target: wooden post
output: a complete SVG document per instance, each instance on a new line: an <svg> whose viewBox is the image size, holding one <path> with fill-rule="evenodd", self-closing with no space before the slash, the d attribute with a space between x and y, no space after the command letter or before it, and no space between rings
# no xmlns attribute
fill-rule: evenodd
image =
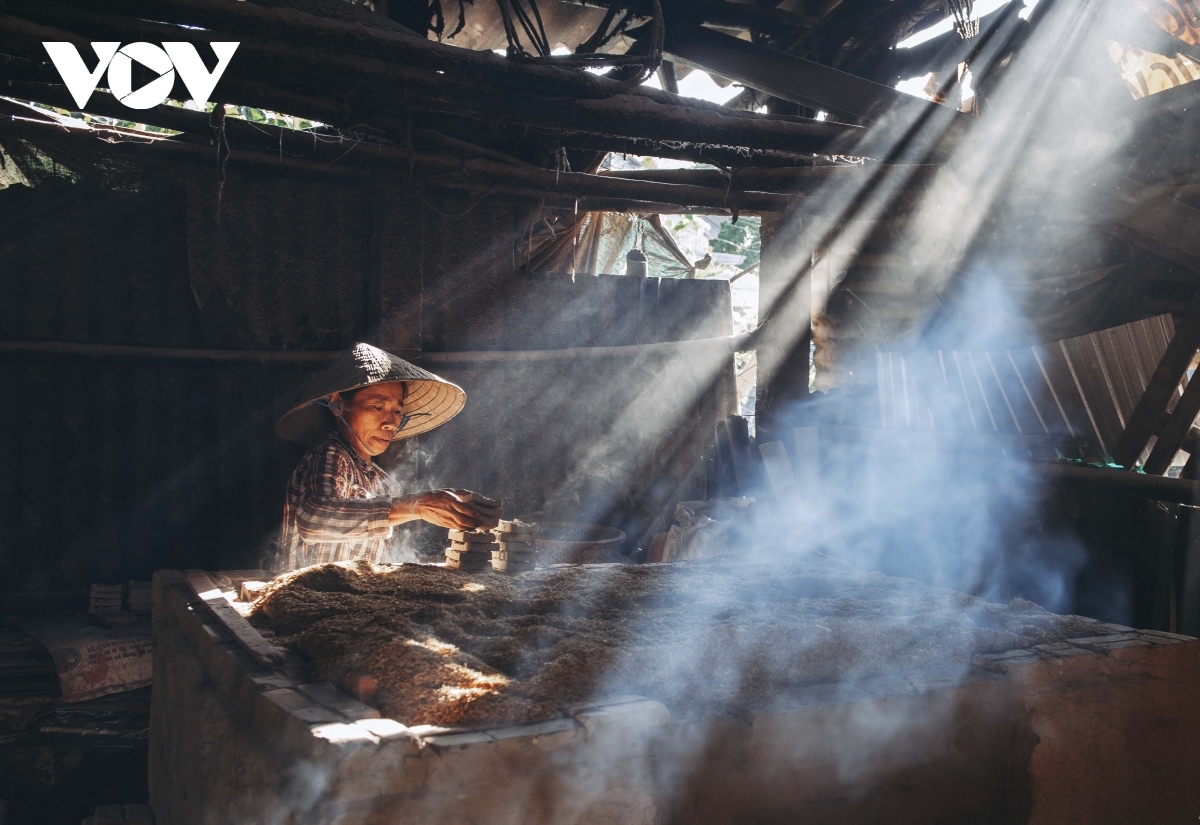
<svg viewBox="0 0 1200 825"><path fill-rule="evenodd" d="M795 423L795 410L809 398L810 349L812 338L811 328L810 261L809 239L797 230L798 217L786 213L782 215L763 215L761 232L762 244L760 275L759 313L760 334L757 349L758 364L756 402L756 420L758 432L771 434L768 438L782 438Z"/></svg>
<svg viewBox="0 0 1200 825"><path fill-rule="evenodd" d="M1131 470L1152 436L1159 431L1162 419L1170 399L1200 346L1200 292L1192 299L1174 336L1113 450L1113 458L1119 464ZM1180 436L1180 444L1191 423L1189 419Z"/></svg>
<svg viewBox="0 0 1200 825"><path fill-rule="evenodd" d="M1166 472L1176 454L1182 447L1200 410L1200 380L1192 380L1188 384L1169 419L1158 436L1157 440L1147 459L1144 469L1147 474L1161 475Z"/></svg>

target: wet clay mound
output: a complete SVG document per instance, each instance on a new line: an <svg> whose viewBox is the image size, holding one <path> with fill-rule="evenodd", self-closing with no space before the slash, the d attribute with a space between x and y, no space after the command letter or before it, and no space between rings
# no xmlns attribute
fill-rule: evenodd
<svg viewBox="0 0 1200 825"><path fill-rule="evenodd" d="M341 685L354 676L370 676L379 684L375 703L385 715L408 724L474 725L555 717L561 706L612 693L640 693L679 709L698 704L757 705L787 686L846 681L888 673L968 664L973 654L997 652L1096 634L1096 624L1074 617L1055 616L1026 601L1002 605L880 574L859 572L819 555L798 561L762 563L707 560L668 565L551 568L516 576L464 572L426 565L324 564L278 577L256 604L254 622L270 626L284 643L309 659L320 676Z"/></svg>

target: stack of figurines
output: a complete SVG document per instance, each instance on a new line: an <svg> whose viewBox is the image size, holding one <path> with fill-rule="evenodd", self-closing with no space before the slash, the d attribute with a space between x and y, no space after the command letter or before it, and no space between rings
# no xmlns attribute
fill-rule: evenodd
<svg viewBox="0 0 1200 825"><path fill-rule="evenodd" d="M536 567L537 554L536 543L537 525L514 520L510 521L501 520L498 525L492 532L499 546L491 552L491 564L493 570L507 573L531 571Z"/></svg>
<svg viewBox="0 0 1200 825"><path fill-rule="evenodd" d="M446 566L450 568L476 572L488 570L492 552L500 549L491 532L473 531L468 532L450 529L449 536L451 543L445 552Z"/></svg>
<svg viewBox="0 0 1200 825"><path fill-rule="evenodd" d="M90 589L89 608L89 613L121 613L123 598L123 585L115 585L93 584Z"/></svg>
<svg viewBox="0 0 1200 825"><path fill-rule="evenodd" d="M488 525L472 531L465 531L453 529L449 530L450 545L445 551L446 567L473 572L488 570L492 553L500 549L488 527L501 524L502 502L471 493L467 493L466 501Z"/></svg>

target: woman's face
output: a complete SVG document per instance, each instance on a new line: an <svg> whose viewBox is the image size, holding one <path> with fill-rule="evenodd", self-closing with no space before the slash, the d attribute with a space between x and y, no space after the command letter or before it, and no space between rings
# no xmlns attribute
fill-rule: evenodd
<svg viewBox="0 0 1200 825"><path fill-rule="evenodd" d="M358 391L343 412L342 419L355 436L353 446L366 458L382 454L391 444L403 416L404 388L401 382L390 382L370 385Z"/></svg>

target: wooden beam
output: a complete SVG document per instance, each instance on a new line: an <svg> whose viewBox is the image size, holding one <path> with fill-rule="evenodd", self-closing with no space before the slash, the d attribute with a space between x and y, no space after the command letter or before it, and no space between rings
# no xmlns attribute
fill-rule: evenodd
<svg viewBox="0 0 1200 825"><path fill-rule="evenodd" d="M886 64L890 72L898 79L920 76L932 71L940 74L955 69L961 62L970 61L975 71L975 60L983 49L994 53L996 45L989 42L998 37L1006 44L1016 35L1017 29L1027 24L1017 16L1024 6L1017 0L1011 0L1006 4L979 19L980 31L976 37L964 41L954 30L914 47L893 49Z"/></svg>
<svg viewBox="0 0 1200 825"><path fill-rule="evenodd" d="M897 108L916 113L938 113L949 121L963 116L955 110L911 96L897 90L793 55L741 40L725 34L700 27L674 27L668 29L663 52L676 62L729 77L755 89L779 98L841 115L873 121L881 119L889 109Z"/></svg>
<svg viewBox="0 0 1200 825"><path fill-rule="evenodd" d="M0 341L0 356L23 357L35 356L152 363L185 364L189 366L228 366L316 368L327 365L342 355L344 351L285 351L197 349L44 341ZM707 352L718 358L755 349L757 338L755 334L628 345L537 350L429 351L393 349L394 354L422 363L448 365L461 364L477 366L548 362L594 358L637 357L648 355L678 355Z"/></svg>
<svg viewBox="0 0 1200 825"><path fill-rule="evenodd" d="M345 157L352 163L365 156L408 161L407 149L376 139L367 140L354 149L362 135L342 133L332 128L317 128L304 131L261 123L251 123L236 117L225 119L226 139L233 149L252 148L279 156L331 161ZM204 113L168 105L132 112L106 91L96 90L88 100L87 114L138 122L184 133L175 139L206 145L214 144L210 116ZM413 129L413 140L419 150L431 144L467 156L481 157L525 168L539 168L516 157L428 129ZM67 89L51 83L15 80L3 87L6 96L45 104L72 111L78 107Z"/></svg>
<svg viewBox="0 0 1200 825"><path fill-rule="evenodd" d="M1111 469L1052 463L1035 463L1027 465L1033 469L1035 476L1046 482L1071 486L1095 486L1157 501L1185 504L1193 506L1200 504L1200 483L1183 479Z"/></svg>
<svg viewBox="0 0 1200 825"><path fill-rule="evenodd" d="M1111 234L1200 274L1200 211L1177 200L1161 190L1118 175L1111 184L1110 197L1092 198L1079 205L1079 210L1093 217Z"/></svg>
<svg viewBox="0 0 1200 825"><path fill-rule="evenodd" d="M391 34L385 55L359 54L259 37L244 40L217 88L224 101L285 112L340 127L371 126L405 142L415 116L435 113L530 129L559 141L578 135L608 139L618 152L621 140L646 140L803 153L824 149L861 131L845 125L757 115L606 80L584 72L518 63L487 55ZM85 48L87 40L185 40L202 44L228 33L209 31L198 33L167 25L55 6L22 6L33 21L0 14L0 48L9 54L44 61L43 40L64 40ZM226 19L239 17L228 10L253 4L194 0L173 0L162 7L223 6ZM312 89L329 89L327 96L314 96Z"/></svg>
<svg viewBox="0 0 1200 825"><path fill-rule="evenodd" d="M100 139L108 133L107 128L83 129L68 129L57 124L0 120L0 134L33 140L44 149L52 149L54 145L79 147L80 142L95 142L88 148L105 155L130 157L140 160L194 160L205 163L216 163L216 147L167 138L143 142L130 140L102 144ZM348 163L335 164L328 161L317 161L287 156L282 157L263 151L233 149L225 162L235 167L240 164L267 166L326 177L367 181L371 173L359 165Z"/></svg>
<svg viewBox="0 0 1200 825"><path fill-rule="evenodd" d="M1176 390L1200 344L1200 292L1193 298L1159 364L1148 383L1113 450L1113 460L1130 470L1149 442L1156 433L1171 397Z"/></svg>
<svg viewBox="0 0 1200 825"><path fill-rule="evenodd" d="M633 214L675 214L685 208L690 214L704 215L727 216L733 215L733 210L727 207L690 205L686 207L673 203L592 196L574 196L565 192L554 193L523 186L508 186L475 181L457 176L442 176L424 179L423 183L432 188L471 193L480 197L499 196L534 207L543 206L561 209L598 212L617 212ZM777 210L752 210L743 208L738 210L739 214L766 214Z"/></svg>
<svg viewBox="0 0 1200 825"><path fill-rule="evenodd" d="M673 18L682 14L692 23L705 24L728 30L741 31L778 35L809 27L819 22L819 17L811 14L743 3L733 3L710 0L699 2L695 0L684 0L681 4L663 3L670 27ZM560 0L567 4L606 9L611 5L603 0ZM625 5L645 17L651 14L650 2L640 3L635 0Z"/></svg>
<svg viewBox="0 0 1200 825"><path fill-rule="evenodd" d="M732 191L722 188L632 180L583 173L561 172L530 166L518 166L483 158L466 158L372 144L356 155L349 149L342 150L336 163L275 155L270 151L232 149L226 161L234 166L245 163L369 182L372 174L362 167L376 167L389 163L407 172L412 169L431 185L474 190L513 193L534 198L549 195L573 199L592 198L626 201L640 209L644 204L669 205L671 209L707 208L734 209L748 212L785 211L794 203L791 194ZM103 153L146 158L161 157L195 158L209 163L215 156L213 147L165 139L149 142L128 142L95 148ZM83 130L69 132L52 123L0 122L0 133L31 138L46 146L92 140L95 133Z"/></svg>
<svg viewBox="0 0 1200 825"><path fill-rule="evenodd" d="M513 60L485 51L470 50L416 36L405 28L355 6L343 19L316 15L289 6L247 3L236 0L105 0L104 15L90 15L98 6L90 0L62 0L60 9L45 9L38 0L9 0L8 12L52 25L71 19L90 21L98 25L115 14L141 21L161 21L210 30L202 36L176 31L176 38L205 44L214 39L213 31L241 37L244 42L304 46L316 51L377 58L393 64L427 69L448 75L485 76L504 88L533 94L593 98L631 95L667 105L691 104L712 112L731 112L718 104L684 98L652 87L635 86L554 63L554 58ZM789 18L788 12L754 8L744 14ZM736 5L731 13L742 13Z"/></svg>
<svg viewBox="0 0 1200 825"><path fill-rule="evenodd" d="M978 460L981 473L998 461L1006 462L1026 473L1037 483L1081 487L1095 487L1158 501L1195 505L1200 503L1200 483L1192 481L1109 468L1090 467L1051 461L1029 460L1030 447L1070 443L1068 439L990 434L924 432L920 431L895 431L827 425L820 425L820 437L851 444L868 443L881 446L892 445L911 454L918 450L942 447L952 451L963 461Z"/></svg>
<svg viewBox="0 0 1200 825"><path fill-rule="evenodd" d="M413 143L419 148L432 144L469 154L521 165L522 161L484 146L437 134L436 129L456 130L484 143L501 138L522 145L550 145L705 162L733 168L755 165L783 168L813 167L815 160L812 152L791 152L663 141L640 138L616 138L578 133L570 135L555 134L534 124L484 123L460 117L441 117L427 112L422 119L435 129L412 128ZM300 131L230 118L226 122L227 139L233 147L249 146L286 155L308 157L322 156L322 149L333 159L363 134L351 128L342 132L333 128ZM87 106L88 113L145 123L186 133L206 145L211 143L212 135L207 114L165 105L133 113L104 91L95 91ZM65 87L48 81L46 73L0 65L0 78L9 77L3 88L7 96L49 104L72 112L78 107ZM364 147L384 146L374 132ZM406 143L407 132L403 130L391 144ZM313 141L314 135L325 140ZM304 99L299 105L309 105Z"/></svg>
<svg viewBox="0 0 1200 825"><path fill-rule="evenodd" d="M569 194L575 197L620 197L632 200L653 201L689 206L739 208L749 212L786 211L793 203L791 195L765 192L741 192L713 187L626 179L617 177L521 168L476 158L462 161L458 183L473 182L521 187L536 193Z"/></svg>
<svg viewBox="0 0 1200 825"><path fill-rule="evenodd" d="M486 142L489 136L501 137L526 143L553 140L552 145L561 145L567 148L595 150L627 155L677 159L731 168L754 167L788 168L809 167L824 159L812 152L753 149L749 150L731 145L697 144L637 138L612 138L579 133L553 136L545 134L535 126L517 131L502 124L494 124L485 129L482 124L477 124L476 140ZM821 154L833 153L833 144L827 144Z"/></svg>
<svg viewBox="0 0 1200 825"><path fill-rule="evenodd" d="M1061 193L1046 186L1046 182L1033 167L1020 166L1007 177L1010 181L1089 219L1105 232L1200 275L1200 211L1174 198L1169 190L1135 181L1113 167L1095 166L1080 170L1080 174L1086 174L1103 187L1088 197L1064 197Z"/></svg>
<svg viewBox="0 0 1200 825"><path fill-rule="evenodd" d="M903 178L904 191L925 189L929 184L929 179L940 166L932 165L901 166L897 165L883 165L831 164L805 167L748 167L737 169L730 174L717 169L668 169L608 170L598 173L603 176L634 180L728 188L746 191L773 192L789 192L795 194L812 194L831 184L841 184L860 187L866 186L881 176L884 169L896 171L898 178Z"/></svg>
<svg viewBox="0 0 1200 825"><path fill-rule="evenodd" d="M1176 454L1180 450L1191 431L1193 423L1200 412L1200 380L1191 380L1188 384L1166 424L1162 429L1147 459L1144 469L1147 474L1161 475L1167 471Z"/></svg>

